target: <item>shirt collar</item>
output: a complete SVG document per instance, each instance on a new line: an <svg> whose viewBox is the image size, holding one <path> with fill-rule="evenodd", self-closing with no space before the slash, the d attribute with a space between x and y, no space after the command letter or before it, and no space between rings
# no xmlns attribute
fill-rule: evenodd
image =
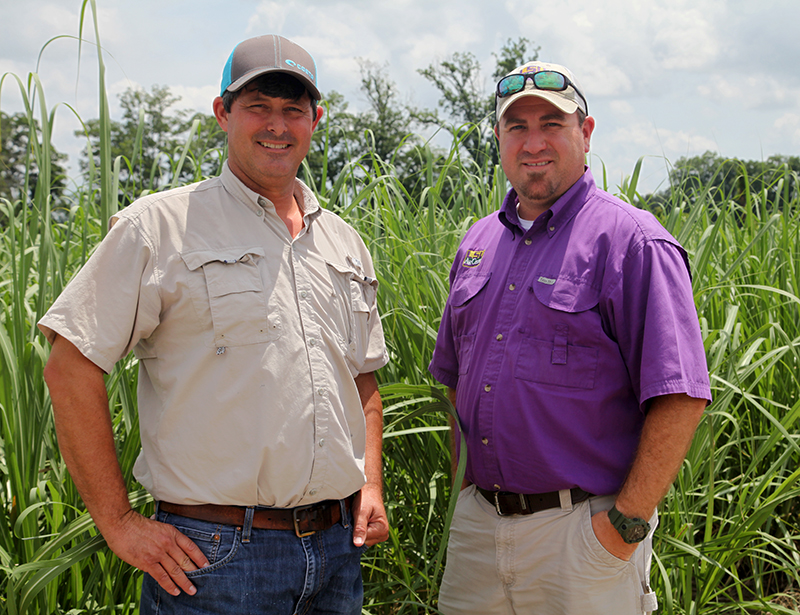
<svg viewBox="0 0 800 615"><path fill-rule="evenodd" d="M255 213L262 211L274 211L274 206L270 200L260 195L249 188L232 172L226 160L220 176L224 187L231 195ZM294 196L303 213L305 227L321 213L320 205L310 188L299 179L295 179Z"/></svg>
<svg viewBox="0 0 800 615"><path fill-rule="evenodd" d="M585 166L585 171L579 180L574 183L549 209L538 217L533 228L546 223L550 229L557 230L566 223L583 207L587 200L597 188L590 169ZM517 211L518 197L516 192L513 188L507 193L498 215L501 222L514 233L524 234L525 230L520 225Z"/></svg>

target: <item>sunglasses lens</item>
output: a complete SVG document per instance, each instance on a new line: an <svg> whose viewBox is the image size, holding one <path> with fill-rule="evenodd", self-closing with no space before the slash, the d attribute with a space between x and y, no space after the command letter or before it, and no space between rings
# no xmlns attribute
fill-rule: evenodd
<svg viewBox="0 0 800 615"><path fill-rule="evenodd" d="M502 79L498 84L498 97L503 98L512 95L524 89L525 83L525 75L511 75Z"/></svg>
<svg viewBox="0 0 800 615"><path fill-rule="evenodd" d="M566 80L564 76L559 73L551 71L543 71L534 74L533 78L535 84L539 89L559 91L566 89Z"/></svg>

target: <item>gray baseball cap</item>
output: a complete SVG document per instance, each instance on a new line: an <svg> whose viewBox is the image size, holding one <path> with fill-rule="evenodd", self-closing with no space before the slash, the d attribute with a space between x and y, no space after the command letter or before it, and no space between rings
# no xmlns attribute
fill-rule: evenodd
<svg viewBox="0 0 800 615"><path fill-rule="evenodd" d="M223 70L220 95L227 91L236 92L253 79L267 73L280 72L289 74L299 79L305 86L313 99L318 100L322 98L316 83L317 79L316 65L311 55L298 45L281 36L275 35L265 35L245 40L238 44L231 54Z"/></svg>

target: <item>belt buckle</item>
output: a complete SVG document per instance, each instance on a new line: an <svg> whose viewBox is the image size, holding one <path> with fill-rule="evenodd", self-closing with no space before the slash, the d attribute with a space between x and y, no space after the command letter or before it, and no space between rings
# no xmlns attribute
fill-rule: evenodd
<svg viewBox="0 0 800 615"><path fill-rule="evenodd" d="M506 513L502 512L499 500L500 491L496 491L494 494L494 502L496 511L499 516L510 516L516 513ZM518 494L519 499L520 503L520 510L525 511L528 507L525 494ZM524 512L520 514L525 514Z"/></svg>
<svg viewBox="0 0 800 615"><path fill-rule="evenodd" d="M302 506L292 509L292 514L294 530L297 537L301 538L310 536L316 533L316 530L302 532L300 528L300 521L298 518L298 512L302 512L308 510L314 506L314 504L310 505Z"/></svg>

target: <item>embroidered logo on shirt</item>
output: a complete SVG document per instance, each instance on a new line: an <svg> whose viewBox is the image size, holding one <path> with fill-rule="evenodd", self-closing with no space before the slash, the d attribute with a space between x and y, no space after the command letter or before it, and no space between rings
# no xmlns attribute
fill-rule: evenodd
<svg viewBox="0 0 800 615"><path fill-rule="evenodd" d="M556 281L556 279L550 278L548 278L544 276L540 276L537 281L540 283L548 285L554 285Z"/></svg>
<svg viewBox="0 0 800 615"><path fill-rule="evenodd" d="M467 267L477 267L480 263L483 256L484 256L485 250L468 250L467 254L463 261L462 266Z"/></svg>

